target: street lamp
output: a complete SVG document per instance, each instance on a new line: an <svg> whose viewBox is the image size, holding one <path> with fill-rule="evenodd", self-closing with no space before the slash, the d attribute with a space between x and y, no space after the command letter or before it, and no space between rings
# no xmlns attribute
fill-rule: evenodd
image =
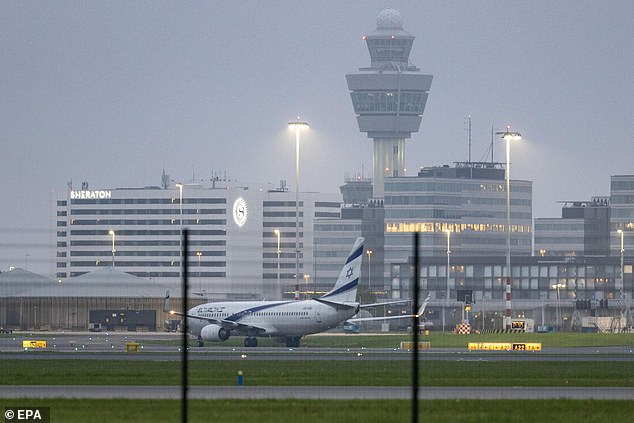
<svg viewBox="0 0 634 423"><path fill-rule="evenodd" d="M116 253L115 244L115 231L111 229L108 234L112 236L112 267L114 270L115 264L115 251Z"/></svg>
<svg viewBox="0 0 634 423"><path fill-rule="evenodd" d="M561 313L560 298L560 288L564 288L566 285L561 283L557 283L557 284L552 285L552 288L557 290L557 299L556 318L556 322L558 326L560 324L561 316L560 318Z"/></svg>
<svg viewBox="0 0 634 423"><path fill-rule="evenodd" d="M295 299L299 300L299 177L300 169L299 165L300 149L300 131L305 128L309 127L309 123L301 121L299 115L296 121L288 123L289 129L295 129L296 149L296 193L295 204L296 208L295 247L296 268L295 275L296 280L295 289Z"/></svg>
<svg viewBox="0 0 634 423"><path fill-rule="evenodd" d="M281 253L280 246L280 240L281 234L279 229L274 229L274 231L273 231L277 238L277 291L280 297L281 300L282 298L282 292L280 284L280 257Z"/></svg>
<svg viewBox="0 0 634 423"><path fill-rule="evenodd" d="M618 229L617 232L620 236L620 281L619 296L622 300L623 297L624 283L624 232L622 229Z"/></svg>
<svg viewBox="0 0 634 423"><path fill-rule="evenodd" d="M303 276L305 281L306 289L306 298L308 298L308 287L310 276L309 274L305 273Z"/></svg>
<svg viewBox="0 0 634 423"><path fill-rule="evenodd" d="M202 287L201 272L200 266L201 268L201 256L204 254L200 251L198 251L197 250L196 255L198 259L198 274L199 286L201 297L202 295L203 291Z"/></svg>
<svg viewBox="0 0 634 423"><path fill-rule="evenodd" d="M502 135L506 145L506 167L505 171L506 177L506 218L507 240L506 271L507 274L506 279L505 299L506 303L505 305L504 322L505 329L511 329L511 268L510 259L511 249L510 238L511 234L510 221L510 142L521 140L521 133L510 131L510 126L507 126L505 132L496 132L497 135Z"/></svg>
<svg viewBox="0 0 634 423"><path fill-rule="evenodd" d="M370 293L371 289L371 256L373 252L373 251L369 249L365 251L368 257L368 290Z"/></svg>
<svg viewBox="0 0 634 423"><path fill-rule="evenodd" d="M176 183L175 186L179 188L179 244L179 255L182 257L182 244L182 216L183 212L182 208L183 200L183 189L184 185L181 183ZM181 276L181 266L179 266L179 279Z"/></svg>
<svg viewBox="0 0 634 423"><path fill-rule="evenodd" d="M446 253L447 255L447 262L446 285L446 289L445 304L443 308L443 333L445 330L445 308L448 304L450 295L450 256L451 252L450 247L450 240L451 232L448 228L445 231L447 235L447 249Z"/></svg>

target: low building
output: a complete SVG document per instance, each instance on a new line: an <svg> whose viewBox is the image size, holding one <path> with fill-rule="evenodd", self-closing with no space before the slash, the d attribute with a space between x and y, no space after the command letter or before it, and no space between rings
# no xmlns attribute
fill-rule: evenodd
<svg viewBox="0 0 634 423"><path fill-rule="evenodd" d="M100 323L105 330L145 330L149 331L162 330L168 315L162 310L166 291L148 279L136 277L110 268L103 268L77 277L57 281L20 269L0 273L0 327L5 329L30 330L89 330L92 323ZM90 317L101 312L109 311L101 321L92 321ZM180 297L180 292L172 292L171 296ZM173 307L179 306L176 302Z"/></svg>

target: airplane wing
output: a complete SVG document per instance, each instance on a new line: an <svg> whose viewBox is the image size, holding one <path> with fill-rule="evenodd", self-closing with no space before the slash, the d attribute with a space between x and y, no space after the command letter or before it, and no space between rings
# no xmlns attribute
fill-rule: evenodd
<svg viewBox="0 0 634 423"><path fill-rule="evenodd" d="M346 322L358 322L386 320L401 319L406 318L410 318L414 317L410 314L406 315L398 315L382 317L378 317L356 318L352 318L347 320Z"/></svg>
<svg viewBox="0 0 634 423"><path fill-rule="evenodd" d="M377 317L357 318L353 318L346 320L349 322L357 322L370 321L387 320L409 318L415 317L411 314L404 314L406 315L401 315L382 317ZM431 298L431 297L429 293L423 302L417 313L417 317L423 315L426 306ZM406 300L409 301L411 300Z"/></svg>
<svg viewBox="0 0 634 423"><path fill-rule="evenodd" d="M365 304L361 304L359 307L363 309L364 308L378 307L381 306L395 304L402 304L412 302L410 301L412 300L409 299L405 300L398 300L385 302L375 303Z"/></svg>

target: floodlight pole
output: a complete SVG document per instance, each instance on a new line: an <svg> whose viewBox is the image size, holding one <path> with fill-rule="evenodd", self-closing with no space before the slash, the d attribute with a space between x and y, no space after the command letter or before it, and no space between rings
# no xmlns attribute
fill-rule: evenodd
<svg viewBox="0 0 634 423"><path fill-rule="evenodd" d="M521 140L521 134L517 132L510 132L510 126L507 126L505 132L496 132L497 135L502 135L506 145L506 167L505 171L506 177L506 228L507 236L506 242L507 246L506 257L506 278L505 301L505 310L503 320L504 328L510 331L511 327L512 314L511 289L511 265L510 260L511 250L510 235L511 237L510 216L510 140Z"/></svg>
<svg viewBox="0 0 634 423"><path fill-rule="evenodd" d="M296 216L295 239L295 255L296 260L295 283L295 300L299 300L299 257L300 253L299 244L299 194L300 158L300 133L301 129L310 127L308 123L301 121L299 115L296 121L288 123L289 128L294 129L295 133L296 147L296 181L295 212Z"/></svg>

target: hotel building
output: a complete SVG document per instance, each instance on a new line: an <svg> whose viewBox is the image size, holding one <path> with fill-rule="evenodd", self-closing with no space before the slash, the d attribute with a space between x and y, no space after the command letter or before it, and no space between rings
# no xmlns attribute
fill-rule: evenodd
<svg viewBox="0 0 634 423"><path fill-rule="evenodd" d="M106 266L176 288L181 280L181 230L187 228L189 232L188 270L191 289L204 297L233 298L280 298L283 292L291 296L296 287L296 236L295 194L283 188L271 189L256 185L243 185L233 182L215 180L209 182L176 184L170 183L140 188L88 189L87 184L80 190L70 189L59 194L56 200L56 277L61 280L78 276ZM303 283L310 278L313 267L313 236L316 219L340 217L340 196L336 194L300 193L299 216L299 279Z"/></svg>

